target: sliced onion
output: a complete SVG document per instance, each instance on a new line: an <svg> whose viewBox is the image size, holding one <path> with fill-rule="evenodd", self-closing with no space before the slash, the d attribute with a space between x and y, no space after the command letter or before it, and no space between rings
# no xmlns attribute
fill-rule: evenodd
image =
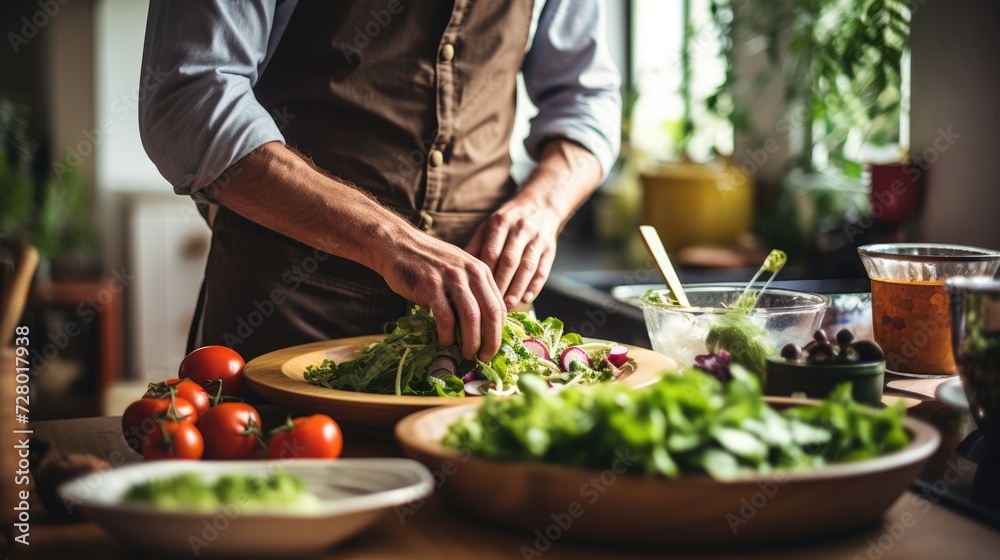
<svg viewBox="0 0 1000 560"><path fill-rule="evenodd" d="M464 388L467 395L481 395L485 394L484 386L488 386L488 380L472 380L465 383Z"/></svg>

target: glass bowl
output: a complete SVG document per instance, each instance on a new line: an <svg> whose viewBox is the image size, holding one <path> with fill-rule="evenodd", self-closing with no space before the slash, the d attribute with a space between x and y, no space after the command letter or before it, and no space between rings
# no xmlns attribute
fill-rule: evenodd
<svg viewBox="0 0 1000 560"><path fill-rule="evenodd" d="M672 306L650 301L647 293L639 300L653 350L666 355L686 367L693 365L696 356L708 353L705 339L712 324L724 313L742 312L727 307L734 305L742 292L743 287L704 286L685 288L691 307ZM776 350L789 342L804 345L811 340L815 331L820 328L829 298L818 294L782 289L768 289L761 297L757 307L749 315L751 322L766 330L768 341ZM654 291L662 296L670 295L668 289Z"/></svg>

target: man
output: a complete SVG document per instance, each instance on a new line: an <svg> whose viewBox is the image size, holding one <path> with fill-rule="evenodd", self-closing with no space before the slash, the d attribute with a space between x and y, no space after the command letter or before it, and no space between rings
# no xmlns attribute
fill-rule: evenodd
<svg viewBox="0 0 1000 560"><path fill-rule="evenodd" d="M488 359L498 350L505 310L535 298L549 275L560 228L606 175L619 150L620 78L606 50L603 0L239 0L151 0L142 64L170 74L158 87L145 93L140 104L141 135L146 151L177 192L212 206L208 214L213 238L193 333L199 344L225 344L248 358L282 347L324 339L372 333L407 311L407 301L432 308L442 344L452 344L460 334L463 355ZM510 180L510 147L517 71L523 72L526 90L539 110L525 144L538 165L520 189Z"/></svg>

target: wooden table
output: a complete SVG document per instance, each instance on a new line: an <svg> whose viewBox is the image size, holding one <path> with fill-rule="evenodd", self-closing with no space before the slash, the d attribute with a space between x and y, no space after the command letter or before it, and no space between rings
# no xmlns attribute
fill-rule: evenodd
<svg viewBox="0 0 1000 560"><path fill-rule="evenodd" d="M546 559L636 558L722 558L876 560L938 558L978 560L997 557L1000 546L1000 532L938 505L930 505L908 491L888 511L881 526L817 542L789 545L778 548L715 551L709 556L692 552L653 550L625 550L559 540L541 555ZM521 546L534 546L534 536L494 528L453 510L439 498L431 498L403 522L391 513L366 532L331 549L323 558L352 559L439 559L443 558L512 559L524 558ZM129 549L114 540L94 523L61 521L42 515L42 506L36 503L32 508L30 558L76 557L123 558L146 558L149 554ZM87 452L119 463L140 460L139 456L128 448L120 434L120 417L102 417L34 423L34 437L47 440L60 452ZM392 456L401 453L394 442L364 438L348 434L345 456ZM903 527L902 520L908 521L909 527Z"/></svg>

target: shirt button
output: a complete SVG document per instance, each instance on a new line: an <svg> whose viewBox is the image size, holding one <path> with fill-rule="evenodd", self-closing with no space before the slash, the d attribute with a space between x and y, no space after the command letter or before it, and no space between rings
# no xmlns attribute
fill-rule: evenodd
<svg viewBox="0 0 1000 560"><path fill-rule="evenodd" d="M444 162L444 158L443 153L439 150L432 150L429 155L430 159L430 163L432 167L440 167Z"/></svg>
<svg viewBox="0 0 1000 560"><path fill-rule="evenodd" d="M450 61L454 58L455 52L454 44L448 43L442 46L440 54L442 60L446 62Z"/></svg>

